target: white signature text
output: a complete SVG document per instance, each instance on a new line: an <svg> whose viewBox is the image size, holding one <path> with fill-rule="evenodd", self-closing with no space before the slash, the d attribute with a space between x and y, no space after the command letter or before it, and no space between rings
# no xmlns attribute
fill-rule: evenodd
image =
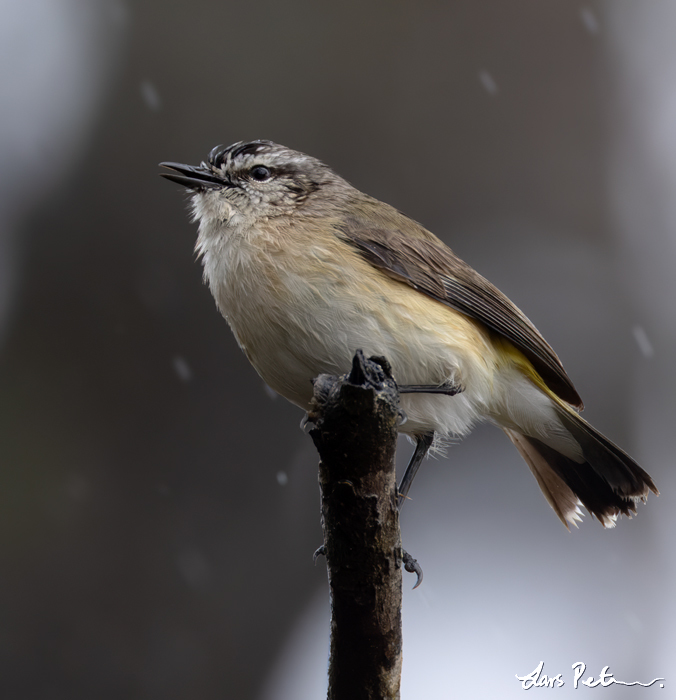
<svg viewBox="0 0 676 700"><path fill-rule="evenodd" d="M604 666L597 679L590 675L587 679L581 680L586 670L586 665L582 662L576 662L572 664L573 674L573 685L576 690L580 684L593 689L598 686L605 687L615 684L629 686L651 687L656 682L666 680L662 678L656 678L648 683L642 683L638 681L628 682L617 680L609 670L609 666ZM551 676L543 673L544 661L541 661L531 673L523 676L515 676L521 683L523 689L528 690L534 687L560 687L566 684L561 673ZM665 687L662 683L659 687Z"/></svg>

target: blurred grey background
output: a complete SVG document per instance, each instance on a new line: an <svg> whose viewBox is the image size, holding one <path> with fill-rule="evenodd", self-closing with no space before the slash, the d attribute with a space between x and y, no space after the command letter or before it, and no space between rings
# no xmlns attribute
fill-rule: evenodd
<svg viewBox="0 0 676 700"><path fill-rule="evenodd" d="M674 405L676 215L676 1L558 0L370 2L237 2L134 0L0 0L0 698L72 699L321 698L328 635L326 570L312 565L312 552L321 542L315 451L299 428L300 411L270 395L242 355L201 280L183 191L157 177L159 160L198 163L216 143L268 138L319 157L357 186L423 222L520 305L557 350L587 405L585 416L640 461L663 492L609 532L589 518L571 534L558 522L517 453L502 434L487 426L423 467L403 517L404 543L426 569L423 588L406 594L404 698L509 698L524 693L516 680L545 660L544 672L567 680L557 696L572 692L572 663L583 660L594 677L606 666L623 681L675 680ZM615 686L599 692L606 698L633 698L640 689ZM402 463L411 448L401 442Z"/></svg>

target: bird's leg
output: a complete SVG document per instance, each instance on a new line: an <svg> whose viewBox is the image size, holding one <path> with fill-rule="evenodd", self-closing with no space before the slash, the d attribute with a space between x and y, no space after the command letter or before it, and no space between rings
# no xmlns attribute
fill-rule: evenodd
<svg viewBox="0 0 676 700"><path fill-rule="evenodd" d="M441 394L449 396L454 396L463 391L463 386L445 383L437 386L431 385L398 385L400 394L426 393L433 394Z"/></svg>
<svg viewBox="0 0 676 700"><path fill-rule="evenodd" d="M398 508L401 511L402 506L416 474L424 458L427 454L434 440L434 431L415 436L416 442L415 450L406 470L403 478L399 487ZM441 394L449 396L454 396L463 391L463 386L449 383L438 385L398 385L400 394L411 394L418 393Z"/></svg>
<svg viewBox="0 0 676 700"><path fill-rule="evenodd" d="M398 490L398 510L401 512L402 507L413 480L422 462L429 450L434 440L434 432L431 432L416 436L416 446ZM422 581L423 575L422 569L416 560L404 550L402 550L403 561L405 570L416 574L417 578L416 583L413 588L417 588Z"/></svg>
<svg viewBox="0 0 676 700"><path fill-rule="evenodd" d="M434 432L430 432L415 436L416 442L416 447L400 484L398 491L398 509L401 511L403 503L406 498L414 478L423 460L427 454L434 440Z"/></svg>

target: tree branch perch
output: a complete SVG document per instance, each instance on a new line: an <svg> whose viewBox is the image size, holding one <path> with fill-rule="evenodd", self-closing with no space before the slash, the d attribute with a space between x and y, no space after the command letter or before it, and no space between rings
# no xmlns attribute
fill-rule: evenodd
<svg viewBox="0 0 676 700"><path fill-rule="evenodd" d="M397 491L394 461L399 415L399 395L387 361L382 358L366 359L358 350L350 374L339 378L322 375L315 380L314 406L309 418L316 426L309 432L320 454L319 477L321 493L322 522L331 596L331 637L328 700L398 699L402 658L401 608L402 596L402 553L397 504Z"/></svg>

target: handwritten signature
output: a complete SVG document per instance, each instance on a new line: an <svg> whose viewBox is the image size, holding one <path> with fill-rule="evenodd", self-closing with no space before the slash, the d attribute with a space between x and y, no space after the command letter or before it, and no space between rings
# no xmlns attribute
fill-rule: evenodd
<svg viewBox="0 0 676 700"><path fill-rule="evenodd" d="M582 662L572 663L574 688L577 689L579 684L592 688L600 686L605 687L615 684L629 686L651 687L656 682L666 680L662 678L656 678L648 683L642 683L638 681L628 682L617 680L609 670L609 666L604 666L597 679L591 676L585 680L581 679L586 670L586 665ZM523 689L528 690L534 687L560 687L566 684L561 673L551 676L542 673L544 666L544 660L530 673L523 676L515 676L521 683ZM659 684L662 689L664 684Z"/></svg>

